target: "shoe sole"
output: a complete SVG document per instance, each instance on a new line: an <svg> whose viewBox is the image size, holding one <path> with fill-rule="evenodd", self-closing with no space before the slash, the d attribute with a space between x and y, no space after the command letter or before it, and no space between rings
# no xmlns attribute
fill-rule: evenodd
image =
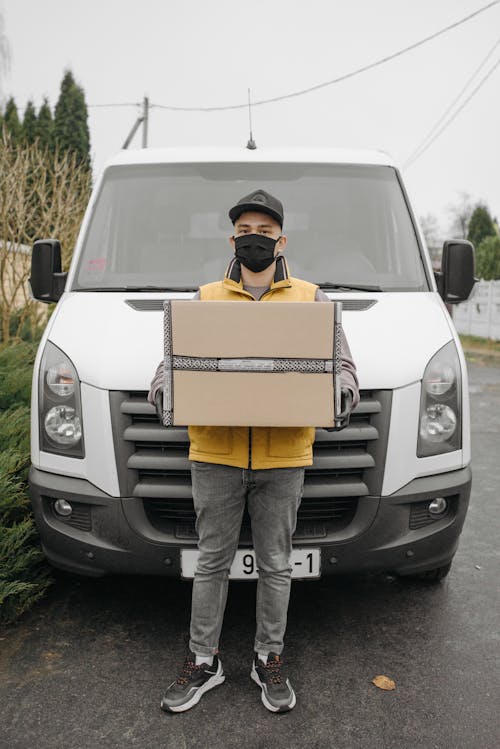
<svg viewBox="0 0 500 749"><path fill-rule="evenodd" d="M288 678L286 684L287 682L292 694L292 701L287 705L279 706L275 706L270 703L265 693L265 688L259 677L254 664L252 664L251 678L261 689L261 698L262 702L267 709L272 712L286 712L291 710L296 704L296 696L294 691L290 684Z"/></svg>
<svg viewBox="0 0 500 749"><path fill-rule="evenodd" d="M195 706L206 692L219 685L225 681L225 676L221 667L221 671L217 673L200 687L199 687L190 699L182 705L174 706L169 705L162 700L160 706L163 711L170 712L183 712L188 710Z"/></svg>

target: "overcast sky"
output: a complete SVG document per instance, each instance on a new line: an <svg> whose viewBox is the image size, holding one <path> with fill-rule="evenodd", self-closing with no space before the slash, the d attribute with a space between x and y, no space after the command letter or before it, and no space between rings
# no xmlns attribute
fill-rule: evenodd
<svg viewBox="0 0 500 749"><path fill-rule="evenodd" d="M10 70L2 82L3 96L13 95L21 111L30 97L38 108L44 95L55 105L64 70L69 67L85 92L87 104L138 102L147 94L152 103L185 106L225 105L246 102L248 86L254 100L277 96L322 83L398 51L486 5L488 0L298 0L55 0L0 0L11 57ZM373 148L388 151L401 166L451 103L500 36L500 8L500 3L464 24L394 60L351 79L296 98L253 108L253 130L258 146L331 146ZM421 157L402 172L417 214L436 213L444 232L449 228L448 205L459 202L462 191L486 202L495 216L500 217L499 135L500 131L500 66L459 115ZM217 145L245 145L248 135L248 114L245 109L211 113L170 112L152 108L150 115L149 142L150 146ZM99 172L105 160L119 150L139 111L133 106L120 108L88 108L94 168ZM462 102L500 57L500 44L462 97ZM140 133L133 142L140 146Z"/></svg>

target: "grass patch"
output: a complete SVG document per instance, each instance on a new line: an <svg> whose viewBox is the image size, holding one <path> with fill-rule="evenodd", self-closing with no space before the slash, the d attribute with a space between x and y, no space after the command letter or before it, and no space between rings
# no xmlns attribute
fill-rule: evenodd
<svg viewBox="0 0 500 749"><path fill-rule="evenodd" d="M492 339L469 335L459 335L463 348L468 349L480 350L486 354L493 354L497 353L500 354L500 341L496 341Z"/></svg>

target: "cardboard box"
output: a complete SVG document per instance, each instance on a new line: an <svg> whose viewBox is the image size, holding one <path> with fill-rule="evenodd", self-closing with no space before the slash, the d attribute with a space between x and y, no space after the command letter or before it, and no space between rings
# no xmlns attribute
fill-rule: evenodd
<svg viewBox="0 0 500 749"><path fill-rule="evenodd" d="M289 426L334 426L339 409L340 386L334 387L340 374L340 331L341 303L277 302L253 303L189 300L165 300L164 305L164 425Z"/></svg>

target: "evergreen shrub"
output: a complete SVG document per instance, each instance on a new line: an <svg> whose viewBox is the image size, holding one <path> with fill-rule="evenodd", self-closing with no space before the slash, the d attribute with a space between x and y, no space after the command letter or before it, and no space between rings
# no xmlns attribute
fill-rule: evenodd
<svg viewBox="0 0 500 749"><path fill-rule="evenodd" d="M28 474L30 463L30 403L32 370L37 347L37 342L18 341L0 347L0 623L12 623L42 597L52 582L50 570L41 549L28 493Z"/></svg>

